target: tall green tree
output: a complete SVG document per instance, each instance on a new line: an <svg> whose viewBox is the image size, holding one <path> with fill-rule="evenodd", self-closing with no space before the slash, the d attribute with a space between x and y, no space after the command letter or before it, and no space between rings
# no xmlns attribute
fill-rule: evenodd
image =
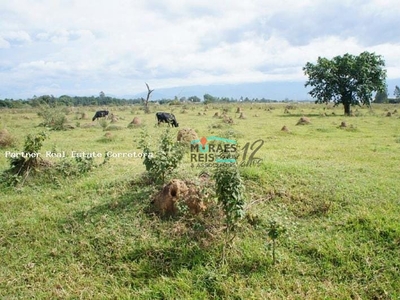
<svg viewBox="0 0 400 300"><path fill-rule="evenodd" d="M378 92L376 93L374 102L377 103L387 103L388 101L388 94L386 89L384 92Z"/></svg>
<svg viewBox="0 0 400 300"><path fill-rule="evenodd" d="M204 100L204 104L207 104L216 102L218 99L218 98L213 96L209 94L206 94L203 96Z"/></svg>
<svg viewBox="0 0 400 300"><path fill-rule="evenodd" d="M188 98L188 101L193 102L199 102L202 100L198 97L196 96L192 96Z"/></svg>
<svg viewBox="0 0 400 300"><path fill-rule="evenodd" d="M396 85L395 87L394 94L395 98L399 99L400 97L400 90L399 86Z"/></svg>
<svg viewBox="0 0 400 300"><path fill-rule="evenodd" d="M326 58L319 57L316 64L308 62L303 69L304 73L308 76L308 81L304 84L313 88L309 93L314 98L316 98L316 103L326 103L333 101L335 105L344 104L344 115L350 115L350 107L353 105L371 105L373 92L384 92L386 89L386 77L385 62L381 56L374 53L370 53L366 51L357 56L346 53L342 56L337 56L330 60Z"/></svg>

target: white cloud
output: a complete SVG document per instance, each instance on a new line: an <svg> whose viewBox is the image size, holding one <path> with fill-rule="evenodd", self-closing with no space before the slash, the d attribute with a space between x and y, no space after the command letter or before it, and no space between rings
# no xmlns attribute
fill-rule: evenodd
<svg viewBox="0 0 400 300"><path fill-rule="evenodd" d="M18 31L10 31L2 33L3 38L10 41L23 42L30 42L31 40L30 36L26 31L20 30Z"/></svg>
<svg viewBox="0 0 400 300"><path fill-rule="evenodd" d="M10 47L10 43L6 40L0 36L0 49L3 48L8 48Z"/></svg>
<svg viewBox="0 0 400 300"><path fill-rule="evenodd" d="M0 94L18 95L16 91L31 96L31 90L40 86L43 91L48 84L54 94L87 94L108 88L116 95L132 94L142 91L144 81L149 81L158 87L201 84L255 82L277 80L305 80L302 68L307 61L316 61L318 56L331 57L349 52L355 54L365 51L372 51L385 57L389 78L400 78L400 63L398 58L400 39L397 34L399 9L396 0L347 1L297 0L277 1L255 0L244 1L178 0L95 0L40 0L16 0L0 4L3 20L0 26L0 54L3 61L7 61L7 68L0 69L0 78L5 78L9 84L0 85Z"/></svg>

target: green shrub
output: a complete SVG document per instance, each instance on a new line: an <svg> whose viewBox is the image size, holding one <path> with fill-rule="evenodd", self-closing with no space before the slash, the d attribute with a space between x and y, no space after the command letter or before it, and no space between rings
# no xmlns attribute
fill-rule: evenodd
<svg viewBox="0 0 400 300"><path fill-rule="evenodd" d="M47 137L46 133L42 132L34 136L30 134L26 136L23 151L12 157L8 157L10 164L10 168L3 173L2 176L4 181L11 185L14 185L21 182L23 184L30 174L38 170L39 167L47 165L40 156L39 152L43 144L43 142Z"/></svg>
<svg viewBox="0 0 400 300"><path fill-rule="evenodd" d="M238 167L236 163L218 163L218 164L214 172L214 177L216 184L216 193L218 201L222 206L224 211L227 232L233 232L235 229L238 222L244 215L244 203L245 205L244 191L245 187L242 179L240 175Z"/></svg>
<svg viewBox="0 0 400 300"><path fill-rule="evenodd" d="M64 177L77 176L85 174L104 164L108 162L110 158L104 154L104 160L101 164L96 164L94 157L90 155L80 156L76 156L72 158L62 158L59 162L55 164L47 171L45 175L51 175L50 178ZM53 150L54 153L58 151Z"/></svg>
<svg viewBox="0 0 400 300"><path fill-rule="evenodd" d="M142 131L141 139L139 143L143 151L144 160L143 162L150 177L153 181L160 183L164 183L167 175L177 168L183 158L184 152L182 144L173 140L175 139L170 135L169 129L166 129L160 137L158 147L155 151L151 149L152 147L149 143L149 137L146 131Z"/></svg>
<svg viewBox="0 0 400 300"><path fill-rule="evenodd" d="M43 118L43 122L39 124L39 126L48 127L53 130L64 130L68 129L66 126L67 121L68 121L65 114L61 109L42 106L40 111L38 113L39 116Z"/></svg>

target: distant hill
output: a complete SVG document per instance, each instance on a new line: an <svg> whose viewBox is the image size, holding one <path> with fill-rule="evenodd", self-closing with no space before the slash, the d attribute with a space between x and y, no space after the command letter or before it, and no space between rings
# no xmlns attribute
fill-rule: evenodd
<svg viewBox="0 0 400 300"><path fill-rule="evenodd" d="M197 96L203 100L204 94L209 94L216 97L225 97L237 99L248 97L250 99L257 98L261 99L262 98L281 101L285 99L299 101L308 100L313 100L309 94L310 87L304 88L304 82L259 82L257 83L227 84L221 85L198 85L167 88L157 88L157 86L153 86L149 83L151 87L154 91L151 95L151 100L172 99L176 96L179 98L184 97ZM387 80L389 98L392 94L396 85L400 85L400 79ZM147 93L144 86L143 92L135 95L123 95L124 99L146 97Z"/></svg>

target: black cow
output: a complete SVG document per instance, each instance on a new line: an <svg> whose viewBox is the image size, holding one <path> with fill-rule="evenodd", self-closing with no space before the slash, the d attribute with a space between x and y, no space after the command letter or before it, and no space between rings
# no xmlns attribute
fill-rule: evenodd
<svg viewBox="0 0 400 300"><path fill-rule="evenodd" d="M164 122L169 124L169 126L178 127L179 125L176 120L175 116L172 114L164 112L157 112L156 115L157 120L159 126L159 124Z"/></svg>
<svg viewBox="0 0 400 300"><path fill-rule="evenodd" d="M104 117L108 116L109 112L110 111L106 111L104 110L102 111L97 111L92 119L92 121L94 121L98 118Z"/></svg>

